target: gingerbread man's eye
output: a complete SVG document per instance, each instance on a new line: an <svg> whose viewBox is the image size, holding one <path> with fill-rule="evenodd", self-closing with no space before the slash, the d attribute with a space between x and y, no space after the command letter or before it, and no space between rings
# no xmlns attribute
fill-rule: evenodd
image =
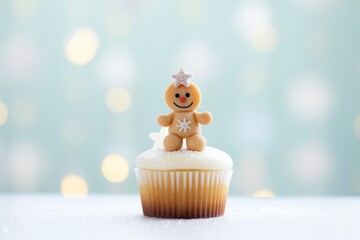
<svg viewBox="0 0 360 240"><path fill-rule="evenodd" d="M190 97L190 93L186 93L185 97L186 95L186 97Z"/></svg>
<svg viewBox="0 0 360 240"><path fill-rule="evenodd" d="M178 94L177 92L175 95L176 98L179 98L180 96L179 92Z"/></svg>

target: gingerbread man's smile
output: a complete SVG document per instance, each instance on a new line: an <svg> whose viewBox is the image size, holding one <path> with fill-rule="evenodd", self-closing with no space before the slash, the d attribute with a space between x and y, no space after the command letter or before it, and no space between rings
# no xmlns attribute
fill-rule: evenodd
<svg viewBox="0 0 360 240"><path fill-rule="evenodd" d="M173 102L176 107L181 108L190 108L188 107L192 106L193 102L190 102L192 103L187 106L180 106L178 105L174 102Z"/></svg>

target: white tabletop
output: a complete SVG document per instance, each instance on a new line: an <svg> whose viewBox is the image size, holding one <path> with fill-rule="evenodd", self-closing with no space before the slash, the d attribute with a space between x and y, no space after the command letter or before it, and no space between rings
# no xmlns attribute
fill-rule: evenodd
<svg viewBox="0 0 360 240"><path fill-rule="evenodd" d="M179 220L148 218L142 215L139 196L117 195L96 195L85 198L64 198L59 195L0 195L0 239L114 239L118 240L123 239L198 239L329 239L360 239L360 198L351 197L343 198L315 198L311 197L303 198L272 198L264 199L230 197L224 217L205 219Z"/></svg>

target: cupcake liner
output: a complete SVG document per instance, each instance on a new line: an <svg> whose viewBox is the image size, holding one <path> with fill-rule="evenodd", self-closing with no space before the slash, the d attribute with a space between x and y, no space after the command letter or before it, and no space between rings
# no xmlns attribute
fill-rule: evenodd
<svg viewBox="0 0 360 240"><path fill-rule="evenodd" d="M146 216L166 218L202 218L223 216L226 204L228 189L233 170L218 171L196 170L148 170L136 168L135 171L140 191L143 212Z"/></svg>

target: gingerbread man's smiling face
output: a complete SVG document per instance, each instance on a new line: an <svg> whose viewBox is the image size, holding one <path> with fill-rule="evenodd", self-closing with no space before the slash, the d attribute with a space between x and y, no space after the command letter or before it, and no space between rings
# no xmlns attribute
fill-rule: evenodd
<svg viewBox="0 0 360 240"><path fill-rule="evenodd" d="M200 91L197 86L193 83L192 84L191 82L189 87L182 85L176 87L172 83L168 88L165 95L165 99L166 103L173 111L178 112L188 112L193 111L200 105L201 99L201 95Z"/></svg>

